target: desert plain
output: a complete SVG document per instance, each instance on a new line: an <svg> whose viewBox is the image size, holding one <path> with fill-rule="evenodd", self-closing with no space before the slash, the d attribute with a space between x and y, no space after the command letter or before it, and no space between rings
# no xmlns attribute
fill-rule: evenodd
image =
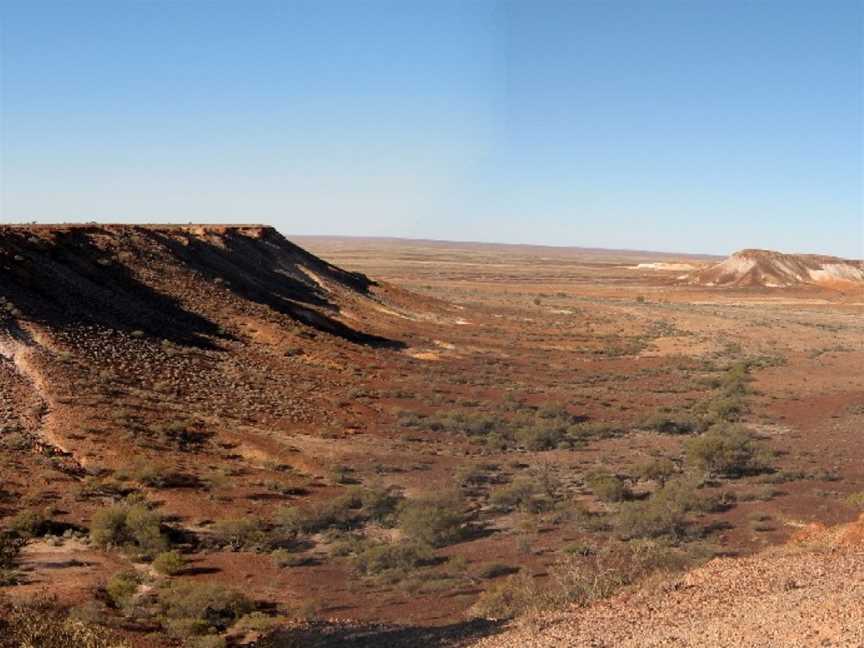
<svg viewBox="0 0 864 648"><path fill-rule="evenodd" d="M0 326L0 520L19 544L4 569L6 606L35 605L106 630L133 646L461 646L505 640L515 617L589 605L658 578L757 559L807 534L855 522L864 506L864 283L709 286L698 275L724 259L703 255L386 239L286 236L260 226L138 226L0 227ZM182 599L210 586L243 595L215 615ZM602 592L578 580L577 574L615 574ZM575 629L554 645L584 646ZM548 609L527 610L535 603L551 592Z"/></svg>

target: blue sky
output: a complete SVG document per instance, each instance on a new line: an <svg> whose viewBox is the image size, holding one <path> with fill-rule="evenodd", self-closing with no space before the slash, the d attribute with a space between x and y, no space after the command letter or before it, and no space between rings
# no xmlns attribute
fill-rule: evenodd
<svg viewBox="0 0 864 648"><path fill-rule="evenodd" d="M2 91L0 107L0 221L267 222L288 234L379 235L724 253L746 246L864 256L864 152L864 1L730 0L451 2L444 0L269 2L256 0L90 1L0 0Z"/></svg>

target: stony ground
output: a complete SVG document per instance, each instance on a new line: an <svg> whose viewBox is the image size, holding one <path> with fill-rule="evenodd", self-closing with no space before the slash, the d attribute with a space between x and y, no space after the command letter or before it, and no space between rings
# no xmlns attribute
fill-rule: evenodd
<svg viewBox="0 0 864 648"><path fill-rule="evenodd" d="M812 534L801 542L743 559L718 559L683 576L629 592L590 607L527 622L518 628L474 643L476 648L652 648L656 647L769 648L861 647L864 641L864 516L858 523Z"/></svg>

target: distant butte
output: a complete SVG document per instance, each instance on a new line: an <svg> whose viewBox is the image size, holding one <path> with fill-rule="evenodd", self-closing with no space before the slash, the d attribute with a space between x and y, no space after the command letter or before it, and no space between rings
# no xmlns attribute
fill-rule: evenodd
<svg viewBox="0 0 864 648"><path fill-rule="evenodd" d="M773 251L754 249L746 249L735 253L722 262L686 275L690 283L707 286L784 288L807 285L814 285L835 288L864 285L864 261L844 259L830 256L807 254L786 254Z"/></svg>

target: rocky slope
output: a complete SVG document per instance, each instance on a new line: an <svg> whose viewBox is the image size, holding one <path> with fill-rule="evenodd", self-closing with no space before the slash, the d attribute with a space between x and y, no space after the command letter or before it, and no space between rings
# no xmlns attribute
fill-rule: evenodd
<svg viewBox="0 0 864 648"><path fill-rule="evenodd" d="M87 489L114 474L143 476L143 469L163 473L158 482L181 488L165 502L172 514L194 513L196 520L232 512L200 486L207 474L240 464L244 469L225 489L241 494L262 479L283 479L286 465L317 472L329 460L316 451L300 451L296 435L340 428L364 413L343 402L346 393L357 387L359 367L373 365L382 354L399 355L414 339L408 323L419 317L437 318L445 309L441 305L333 266L288 241L272 228L256 226L10 226L0 227L0 449L0 473L13 476L5 490L64 510L69 524L82 525L110 491ZM70 482L65 488L55 489L58 469Z"/></svg>
<svg viewBox="0 0 864 648"><path fill-rule="evenodd" d="M857 286L864 286L864 261L842 259L828 256L796 254L786 254L764 250L747 249L737 252L722 262L692 273L687 279L690 283L707 286L752 287L780 288L812 284L830 287Z"/></svg>
<svg viewBox="0 0 864 648"><path fill-rule="evenodd" d="M14 315L58 329L87 324L105 326L124 332L138 331L174 341L210 344L222 335L216 322L195 310L195 302L204 302L215 289L265 305L299 322L356 342L384 342L352 329L333 316L339 311L339 302L346 297L368 296L372 282L362 274L342 271L288 241L272 228L257 226L134 226L64 226L0 227L0 299L7 315ZM168 284L175 272L183 275L182 281Z"/></svg>
<svg viewBox="0 0 864 648"><path fill-rule="evenodd" d="M857 522L829 530L815 526L805 529L790 545L743 559L717 559L679 578L636 589L590 607L548 617L532 624L478 642L475 648L672 648L807 648L819 646L854 647L864 646L864 515Z"/></svg>

